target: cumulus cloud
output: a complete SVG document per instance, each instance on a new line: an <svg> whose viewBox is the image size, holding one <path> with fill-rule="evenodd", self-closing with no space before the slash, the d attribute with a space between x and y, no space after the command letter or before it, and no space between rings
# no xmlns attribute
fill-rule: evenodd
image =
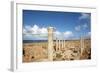
<svg viewBox="0 0 100 73"><path fill-rule="evenodd" d="M67 39L73 37L73 32L71 31L67 31L65 32L64 33L64 37Z"/></svg>
<svg viewBox="0 0 100 73"><path fill-rule="evenodd" d="M30 34L37 35L41 34L39 35L46 34L47 34L47 28L41 27L43 28L41 28L35 24L34 26L28 27L28 29L26 28L23 29L23 33L26 34ZM26 27L27 27L27 26L26 25Z"/></svg>
<svg viewBox="0 0 100 73"><path fill-rule="evenodd" d="M90 18L90 15L86 13L82 13L80 17L79 16L80 21L82 19L86 19Z"/></svg>
<svg viewBox="0 0 100 73"><path fill-rule="evenodd" d="M35 24L36 25L30 26L28 26L24 27L23 31L24 37L22 38L30 40L29 39L31 40L33 39L37 40L38 38L38 40L42 39L43 40L47 40L48 39L47 35L48 37L48 31L46 27L39 27L39 26ZM68 39L72 37L73 37L73 32L71 31L67 31L63 32L56 30L55 29L53 35L54 33L54 39L59 38L57 39L65 38L63 39Z"/></svg>
<svg viewBox="0 0 100 73"><path fill-rule="evenodd" d="M36 25L30 26L28 26L28 25L23 28L23 31L24 37L29 39L30 38L34 38L43 39L47 38L47 28L43 27L40 28L39 26L35 24Z"/></svg>
<svg viewBox="0 0 100 73"><path fill-rule="evenodd" d="M54 34L54 39L58 38L59 39L63 39L61 38L65 39L69 39L73 37L73 32L71 31L59 32L61 31L55 31Z"/></svg>
<svg viewBox="0 0 100 73"><path fill-rule="evenodd" d="M33 25L35 26L32 26L29 30L31 34L39 34L40 29L37 25Z"/></svg>
<svg viewBox="0 0 100 73"><path fill-rule="evenodd" d="M39 32L42 34L47 34L47 28L43 28L45 27L41 28Z"/></svg>
<svg viewBox="0 0 100 73"><path fill-rule="evenodd" d="M59 36L61 35L61 32L57 31L56 32L55 30L54 35Z"/></svg>

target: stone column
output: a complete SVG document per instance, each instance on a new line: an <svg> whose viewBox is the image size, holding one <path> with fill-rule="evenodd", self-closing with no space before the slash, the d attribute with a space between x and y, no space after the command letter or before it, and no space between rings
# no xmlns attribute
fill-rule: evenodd
<svg viewBox="0 0 100 73"><path fill-rule="evenodd" d="M60 51L60 38L59 40L59 45L58 43L59 49Z"/></svg>
<svg viewBox="0 0 100 73"><path fill-rule="evenodd" d="M62 38L62 50L64 47L63 48L64 44L63 39Z"/></svg>
<svg viewBox="0 0 100 73"><path fill-rule="evenodd" d="M63 47L65 50L65 38L63 41Z"/></svg>
<svg viewBox="0 0 100 73"><path fill-rule="evenodd" d="M58 41L56 37L56 52L58 49Z"/></svg>
<svg viewBox="0 0 100 73"><path fill-rule="evenodd" d="M82 36L80 41L81 51L81 55L82 55L84 48L84 40Z"/></svg>
<svg viewBox="0 0 100 73"><path fill-rule="evenodd" d="M48 30L48 57L49 61L52 61L53 59L53 27L49 27Z"/></svg>

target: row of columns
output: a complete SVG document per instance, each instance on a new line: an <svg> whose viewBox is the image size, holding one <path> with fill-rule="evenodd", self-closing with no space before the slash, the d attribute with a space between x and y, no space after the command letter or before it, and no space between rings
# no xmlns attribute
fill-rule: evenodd
<svg viewBox="0 0 100 73"><path fill-rule="evenodd" d="M48 30L48 57L49 61L52 61L53 59L53 49L54 51L53 42L53 27L49 27ZM56 39L56 51L60 50L61 48L64 49L65 47L65 40L60 40ZM81 48L81 56L84 49L84 40L81 36L80 42ZM61 47L61 45L62 45L62 46Z"/></svg>
<svg viewBox="0 0 100 73"><path fill-rule="evenodd" d="M65 40L64 39L60 40L59 38L59 41L56 37L56 51L61 50L59 49L64 49L65 47Z"/></svg>

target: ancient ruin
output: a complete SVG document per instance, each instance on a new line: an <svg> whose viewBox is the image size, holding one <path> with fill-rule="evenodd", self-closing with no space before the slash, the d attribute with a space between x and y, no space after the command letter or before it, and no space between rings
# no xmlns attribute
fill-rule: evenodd
<svg viewBox="0 0 100 73"><path fill-rule="evenodd" d="M54 29L53 27L48 27L48 41L43 43L39 43L38 41L38 43L24 44L23 45L23 62L30 62L45 61L60 61L67 60L65 61L70 60L80 60L87 59L91 59L91 43L90 39L85 39L82 37L81 36L80 40L66 40L62 38L63 39L59 38L56 38L56 40L53 39Z"/></svg>

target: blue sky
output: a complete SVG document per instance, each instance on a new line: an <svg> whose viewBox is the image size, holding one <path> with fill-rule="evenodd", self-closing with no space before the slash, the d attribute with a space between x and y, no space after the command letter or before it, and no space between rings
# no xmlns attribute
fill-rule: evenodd
<svg viewBox="0 0 100 73"><path fill-rule="evenodd" d="M57 38L61 38L63 34L63 38L67 39L71 39L80 38L80 36L90 36L91 30L91 14L89 13L85 13L69 12L64 12L48 11L43 11L27 10L23 10L23 34L24 34L23 36L24 40L34 40L47 39L47 28L50 26L55 28L54 34Z"/></svg>

